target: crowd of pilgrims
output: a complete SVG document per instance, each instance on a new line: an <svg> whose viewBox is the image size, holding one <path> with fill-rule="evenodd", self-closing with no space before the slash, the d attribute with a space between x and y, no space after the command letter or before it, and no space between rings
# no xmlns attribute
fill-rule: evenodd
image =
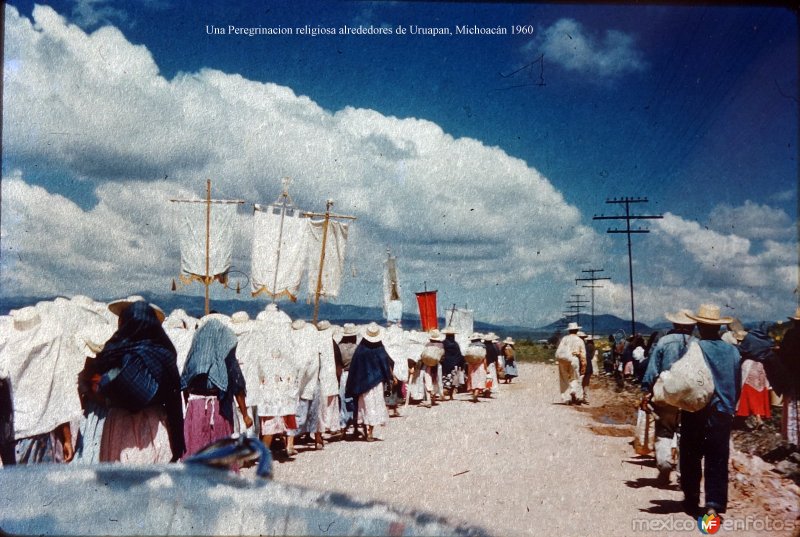
<svg viewBox="0 0 800 537"><path fill-rule="evenodd" d="M291 318L271 303L252 320L245 311L228 316L213 312L197 320L179 309L166 316L160 308L135 295L106 305L83 296L38 303L0 317L0 453L3 465L70 461L80 465L116 461L135 464L174 462L187 458L213 442L239 433L257 437L289 461L298 454L294 440L312 442L315 449L323 449L327 439L379 440L375 427L385 425L402 404L416 403L430 408L463 392L475 403L479 397L491 398L501 380L509 384L517 375L513 339L500 340L495 334L457 334L453 327L427 332L406 331L397 325L335 326L324 320L315 324Z"/></svg>
<svg viewBox="0 0 800 537"><path fill-rule="evenodd" d="M800 446L800 307L788 318L791 324L780 322L772 330L762 326L748 329L736 318L721 315L719 305L701 304L696 312L686 309L664 315L673 327L664 334L656 331L647 339L638 334L627 337L618 333L599 345L580 331L576 322L570 324L555 353L559 366L562 400L570 405L586 401L586 374L593 358L602 355L603 374L616 378L620 392L627 383L639 387L642 393L637 428L638 454L654 452L659 484L668 487L673 469L679 471L685 511L693 516L724 514L728 500L728 467L731 432L734 427L757 429L771 416L772 397L782 396L780 434L793 452ZM661 376L686 356L694 343L698 346L713 382L713 394L705 406L691 411L666 403L657 388ZM705 508L699 508L701 478L705 489ZM654 423L653 435L647 433L648 422ZM648 436L654 445L647 448Z"/></svg>

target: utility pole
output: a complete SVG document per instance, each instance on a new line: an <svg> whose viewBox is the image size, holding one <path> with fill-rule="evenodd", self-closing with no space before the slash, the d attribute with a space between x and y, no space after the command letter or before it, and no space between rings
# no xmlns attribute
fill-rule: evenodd
<svg viewBox="0 0 800 537"><path fill-rule="evenodd" d="M627 234L628 259L629 263L629 277L631 308L631 333L636 334L635 323L634 290L633 282L632 259L631 234L636 233L649 233L649 229L641 228L631 229L631 220L652 219L661 219L664 215L632 215L630 211L630 205L634 203L647 203L649 199L645 198L622 197L605 200L607 204L624 204L625 208L625 214L617 216L606 216L602 215L593 217L594 220L626 220L626 229L608 229L606 233L623 233Z"/></svg>
<svg viewBox="0 0 800 537"><path fill-rule="evenodd" d="M577 320L575 322L580 326L580 313L581 309L585 308L585 304L589 304L589 300L585 300L585 295L577 294L572 295L572 300L567 300L568 307L573 310L573 314Z"/></svg>
<svg viewBox="0 0 800 537"><path fill-rule="evenodd" d="M610 280L610 277L597 277L596 273L605 271L603 269L593 269L582 270L583 273L589 273L592 275L587 278L576 278L575 280L576 286L579 281L587 281L592 283L588 285L582 285L582 287L591 289L591 335L595 337L595 328L594 319L595 315L594 310L594 289L604 287L601 285L595 285L595 281L606 280Z"/></svg>

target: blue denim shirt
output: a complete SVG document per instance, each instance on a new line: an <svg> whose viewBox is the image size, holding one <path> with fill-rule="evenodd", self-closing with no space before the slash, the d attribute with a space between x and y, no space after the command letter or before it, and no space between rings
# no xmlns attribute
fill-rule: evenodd
<svg viewBox="0 0 800 537"><path fill-rule="evenodd" d="M741 387L741 370L740 363L741 359L739 351L735 346L718 339L699 340L700 345L712 374L715 386L715 392L710 404L711 408L730 415L734 415Z"/></svg>
<svg viewBox="0 0 800 537"><path fill-rule="evenodd" d="M663 371L669 370L674 363L683 355L690 342L695 339L691 334L669 333L658 340L655 346L651 351L650 357L647 368L642 380L641 387L644 392L650 392L659 374Z"/></svg>

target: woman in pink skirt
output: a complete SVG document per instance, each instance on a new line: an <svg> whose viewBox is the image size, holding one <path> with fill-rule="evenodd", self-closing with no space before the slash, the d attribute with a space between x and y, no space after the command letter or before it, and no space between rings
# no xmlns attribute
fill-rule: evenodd
<svg viewBox="0 0 800 537"><path fill-rule="evenodd" d="M181 378L181 386L187 406L184 430L187 449L186 457L193 455L209 444L233 434L233 404L235 399L241 413L246 427L252 427L252 420L248 414L245 401L245 381L236 357L237 337L235 333L212 314L204 318L200 327L195 334Z"/></svg>
<svg viewBox="0 0 800 537"><path fill-rule="evenodd" d="M84 376L91 379L91 390L94 395L100 397L109 408L101 440L99 461L104 462L153 463L176 461L184 453L183 420L179 388L180 384L175 349L162 327L163 312L142 300L130 299L111 303L108 309L119 316L119 328L84 372Z"/></svg>
<svg viewBox="0 0 800 537"><path fill-rule="evenodd" d="M389 356L383 345L380 327L374 322L368 325L365 336L356 349L351 362L345 390L345 396L357 398L355 423L365 425L366 439L369 443L374 440L373 434L375 425L385 425L389 418L384 399L384 385L392 382L392 372L389 367Z"/></svg>

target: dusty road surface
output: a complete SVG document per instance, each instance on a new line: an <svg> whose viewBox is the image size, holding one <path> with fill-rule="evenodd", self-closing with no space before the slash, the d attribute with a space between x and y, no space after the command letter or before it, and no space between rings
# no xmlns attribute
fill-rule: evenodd
<svg viewBox="0 0 800 537"><path fill-rule="evenodd" d="M292 461L274 463L275 480L320 489L344 492L363 500L378 500L443 516L450 520L478 526L495 535L602 535L700 535L696 522L680 511L681 494L675 485L667 490L655 487L656 472L650 459L636 456L629 445L631 426L600 424L603 434L597 434L598 423L589 414L559 403L556 367L538 364L520 364L520 377L510 385L501 385L499 397L473 404L463 394L430 409L418 406L401 408L402 415L377 432L381 442L343 441L328 443L323 451L314 451L312 446L299 446L300 454ZM727 534L755 534L760 532L736 531ZM794 532L768 532L785 536Z"/></svg>

